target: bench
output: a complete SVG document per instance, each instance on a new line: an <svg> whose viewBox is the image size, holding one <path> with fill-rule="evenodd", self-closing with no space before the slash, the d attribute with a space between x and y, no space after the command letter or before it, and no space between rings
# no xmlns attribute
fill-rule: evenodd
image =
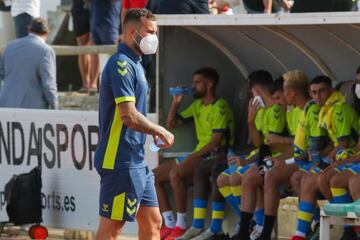
<svg viewBox="0 0 360 240"><path fill-rule="evenodd" d="M328 204L324 205L322 212L321 210L320 231L320 240L330 240L330 226L333 225L352 225L350 226L360 225L360 199L352 203L342 204Z"/></svg>

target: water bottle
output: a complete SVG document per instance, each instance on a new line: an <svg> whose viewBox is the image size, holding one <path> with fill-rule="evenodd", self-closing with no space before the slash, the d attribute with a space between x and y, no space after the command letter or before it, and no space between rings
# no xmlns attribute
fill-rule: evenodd
<svg viewBox="0 0 360 240"><path fill-rule="evenodd" d="M231 157L236 156L236 154L233 148L228 148L227 156L228 158Z"/></svg>
<svg viewBox="0 0 360 240"><path fill-rule="evenodd" d="M264 159L264 171L266 172L271 170L274 165L274 163L271 159L271 157L267 157L265 158Z"/></svg>
<svg viewBox="0 0 360 240"><path fill-rule="evenodd" d="M157 152L162 148L158 146L164 143L162 141L159 137L156 144L153 140L150 144L149 147L149 149L153 152Z"/></svg>
<svg viewBox="0 0 360 240"><path fill-rule="evenodd" d="M169 93L174 96L179 95L191 95L192 93L193 92L191 87L170 87L169 92Z"/></svg>
<svg viewBox="0 0 360 240"><path fill-rule="evenodd" d="M320 152L316 150L312 150L311 149L310 154L312 158L312 162L315 163L319 163L321 159L320 154Z"/></svg>

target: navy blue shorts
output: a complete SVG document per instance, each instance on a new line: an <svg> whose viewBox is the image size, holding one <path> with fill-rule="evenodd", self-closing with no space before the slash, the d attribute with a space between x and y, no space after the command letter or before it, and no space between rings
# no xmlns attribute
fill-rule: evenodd
<svg viewBox="0 0 360 240"><path fill-rule="evenodd" d="M101 169L99 172L101 179L99 205L99 212L100 216L114 220L123 221L127 221L134 222L140 205L141 206L158 207L158 202L155 187L154 176L152 171L147 167L141 168L118 170L107 170Z"/></svg>

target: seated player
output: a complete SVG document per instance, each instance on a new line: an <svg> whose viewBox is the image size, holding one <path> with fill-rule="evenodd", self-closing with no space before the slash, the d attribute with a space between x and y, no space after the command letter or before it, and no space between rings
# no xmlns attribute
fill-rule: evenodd
<svg viewBox="0 0 360 240"><path fill-rule="evenodd" d="M160 209L165 223L161 230L161 239L166 239L170 240L182 236L187 229L186 218L187 184L192 181L195 167L200 162L208 159L221 152L226 152L226 139L223 132L228 128L228 120L229 108L227 102L223 99L216 97L216 87L219 80L219 76L216 70L211 68L202 68L194 73L192 82L193 94L195 99L191 105L179 114L177 113L184 96L180 95L174 96L168 115L167 122L168 128L177 128L190 121L194 121L198 143L195 149L190 155L172 160L167 161L157 167L154 171L156 186ZM168 198L163 187L163 182L170 182L174 195L177 217L176 223L170 207Z"/></svg>

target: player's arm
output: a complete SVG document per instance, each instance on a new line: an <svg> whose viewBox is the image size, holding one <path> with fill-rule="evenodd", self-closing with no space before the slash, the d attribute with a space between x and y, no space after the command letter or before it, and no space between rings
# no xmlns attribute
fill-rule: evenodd
<svg viewBox="0 0 360 240"><path fill-rule="evenodd" d="M280 106L276 105L275 105L271 107L271 108L269 116L269 133L267 137L274 138L279 140L277 141L283 141L285 137L283 136L284 130L286 126L286 114L284 110ZM291 146L293 142L293 139L290 144L288 144L277 142L267 142L267 143L270 147L272 151L278 151L283 153L287 151L289 148L292 150Z"/></svg>
<svg viewBox="0 0 360 240"><path fill-rule="evenodd" d="M255 120L257 112L259 108L259 106L258 102L253 103L253 99L251 99L249 103L248 110L248 120L249 136L253 144L257 147L258 147L263 143L263 139L261 135L257 129L255 124Z"/></svg>
<svg viewBox="0 0 360 240"><path fill-rule="evenodd" d="M169 147L173 144L174 136L164 128L161 126L153 123L137 110L135 106L135 102L130 101L128 102L124 102L117 104L123 124L130 128L143 133L158 137L163 141L164 148Z"/></svg>
<svg viewBox="0 0 360 240"><path fill-rule="evenodd" d="M177 116L178 110L180 106L182 101L183 101L184 95L174 95L173 98L169 111L167 118L167 128L171 129L180 127L181 125L182 127L182 122Z"/></svg>
<svg viewBox="0 0 360 240"><path fill-rule="evenodd" d="M336 130L336 136L338 144L328 155L329 159L336 160L335 157L338 150L343 149L349 148L351 140L351 127L352 129L351 118L352 118L351 113L345 106L339 106L334 109L334 112L332 118L333 123L334 127Z"/></svg>

